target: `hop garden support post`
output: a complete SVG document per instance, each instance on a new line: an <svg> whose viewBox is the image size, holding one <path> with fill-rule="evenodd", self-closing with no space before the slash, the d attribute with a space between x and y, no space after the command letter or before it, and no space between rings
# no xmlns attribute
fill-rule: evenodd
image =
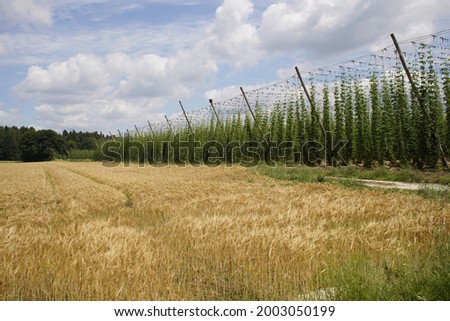
<svg viewBox="0 0 450 321"><path fill-rule="evenodd" d="M243 96L247 106L251 114L253 119L259 130L263 138L266 143L267 145L268 143L265 138L263 131L259 123L257 122L256 117L251 107L247 97L243 88L244 87L240 87L241 92Z"/></svg>
<svg viewBox="0 0 450 321"><path fill-rule="evenodd" d="M304 82L300 72L297 66L296 65L295 70L299 79L304 92L311 106L314 111L314 116L319 124L323 135L325 151L324 160L325 158L325 167L327 164L327 157L326 153L327 153L326 149L327 143L326 145L327 134L318 114L316 106L312 100L307 88Z"/></svg>
<svg viewBox="0 0 450 321"><path fill-rule="evenodd" d="M141 134L137 126L135 124L134 126L137 133L138 137L141 137Z"/></svg>
<svg viewBox="0 0 450 321"><path fill-rule="evenodd" d="M188 118L183 105L181 101L179 101L180 106L183 112L183 113L188 125L188 127L191 133L193 133L193 130L190 122Z"/></svg>
<svg viewBox="0 0 450 321"><path fill-rule="evenodd" d="M148 121L147 120L148 126L153 137L155 136L155 134L152 127L150 122Z"/></svg>
<svg viewBox="0 0 450 321"><path fill-rule="evenodd" d="M319 124L320 125L323 136L326 137L326 132L324 127L320 120L320 118L317 112L317 110L315 104L313 103L302 77L298 68L299 67L295 67L296 72L298 77L300 81L304 92L310 104L314 109L314 117L316 117L317 121Z"/></svg>
<svg viewBox="0 0 450 321"><path fill-rule="evenodd" d="M172 133L173 135L174 133L174 132L169 120L167 116L168 115L164 115L165 118L168 125L169 129Z"/></svg>
<svg viewBox="0 0 450 321"><path fill-rule="evenodd" d="M221 122L217 112L214 106L213 99L209 99L210 106L212 109L216 117L217 121L224 132L225 132L225 129Z"/></svg>
<svg viewBox="0 0 450 321"><path fill-rule="evenodd" d="M269 160L270 159L271 151L271 142L268 141L265 135L261 126L258 122L254 113L251 107L246 94L245 93L244 89L241 87L240 88L241 92L243 96L247 106L258 129L261 135L263 141L265 145L265 154L266 152L269 156Z"/></svg>

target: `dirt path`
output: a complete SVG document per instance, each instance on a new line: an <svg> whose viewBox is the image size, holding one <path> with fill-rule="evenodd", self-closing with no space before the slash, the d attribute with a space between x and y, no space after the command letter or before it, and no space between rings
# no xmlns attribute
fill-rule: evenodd
<svg viewBox="0 0 450 321"><path fill-rule="evenodd" d="M367 186L372 187L388 188L408 190L418 190L426 188L428 189L435 190L444 191L450 189L447 186L438 184L422 183L409 183L405 182L385 181L376 180L362 179L354 179L357 181ZM341 178L333 178L334 179L343 179Z"/></svg>

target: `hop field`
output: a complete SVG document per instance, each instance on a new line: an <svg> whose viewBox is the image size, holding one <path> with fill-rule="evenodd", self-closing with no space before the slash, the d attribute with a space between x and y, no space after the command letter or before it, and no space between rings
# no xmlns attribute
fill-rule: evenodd
<svg viewBox="0 0 450 321"><path fill-rule="evenodd" d="M0 163L0 300L278 300L323 299L323 293L330 295L325 299L362 300L449 300L449 230L450 204L445 201L390 191L370 189L351 189L329 184L305 184L275 180L245 168L169 167L102 167L100 163L79 163L53 162L49 163Z"/></svg>

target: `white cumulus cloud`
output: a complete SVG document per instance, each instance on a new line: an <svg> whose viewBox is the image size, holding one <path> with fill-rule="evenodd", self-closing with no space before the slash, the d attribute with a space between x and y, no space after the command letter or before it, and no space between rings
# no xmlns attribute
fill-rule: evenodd
<svg viewBox="0 0 450 321"><path fill-rule="evenodd" d="M258 48L258 31L256 26L250 21L250 17L253 12L253 3L249 0L225 0L223 4L216 10L215 21L207 27L205 39L197 45L220 62L225 62L235 67L241 67L245 64L253 64L257 62L259 58Z"/></svg>
<svg viewBox="0 0 450 321"><path fill-rule="evenodd" d="M309 57L332 57L342 53L346 53L362 48L375 49L377 45L389 43L389 34L393 32L403 39L429 33L434 30L435 18L443 15L449 17L450 3L437 0L400 0L396 1L384 0L343 0L339 1L323 0L286 0L277 2L271 5L264 11L259 32L262 48L269 52L283 54L299 51Z"/></svg>
<svg viewBox="0 0 450 321"><path fill-rule="evenodd" d="M133 57L124 53L114 53L104 56L88 54L79 54L64 61L52 63L46 67L36 66L31 66L28 70L26 78L19 84L13 88L13 92L21 99L31 99L36 101L37 105L35 109L39 123L43 126L53 128L81 128L85 129L108 128L125 128L133 124L145 123L149 119L153 121L161 113L160 109L168 102L192 96L195 89L216 73L216 67L213 62L204 64L204 60L197 59L194 52L185 52L173 57L161 57L157 55L149 54Z"/></svg>
<svg viewBox="0 0 450 321"><path fill-rule="evenodd" d="M0 1L0 22L10 27L19 25L20 26L52 26L52 10L47 1L35 0L18 0L10 1L4 0L6 1Z"/></svg>
<svg viewBox="0 0 450 321"><path fill-rule="evenodd" d="M4 54L0 66L14 64L14 60L34 61L28 69L26 77L11 90L19 98L36 102L35 111L40 125L53 128L84 128L88 129L129 128L135 123L145 123L147 119L160 118L164 108L181 100L198 96L198 92L205 93L205 97L217 100L230 98L240 94L238 85L220 89L221 77L235 76L264 64L271 65L275 60L279 65L273 68L280 78L287 78L294 73L293 65L298 64L304 71L310 66L318 66L351 58L353 53L362 50L368 52L390 43L389 33L393 32L401 39L427 34L435 30L436 21L450 18L450 3L437 0L340 0L278 0L257 2L249 0L223 0L211 21L190 25L155 25L147 30L147 26L117 26L109 30L85 30L69 35L49 33L23 33L16 37L13 33L0 33L0 56ZM0 2L0 25L6 21L14 25L30 25L51 26L52 16L60 12L54 8L104 1L100 0L22 0ZM111 1L112 6L125 5L127 10L135 10L134 3ZM246 90L257 87L246 85Z"/></svg>

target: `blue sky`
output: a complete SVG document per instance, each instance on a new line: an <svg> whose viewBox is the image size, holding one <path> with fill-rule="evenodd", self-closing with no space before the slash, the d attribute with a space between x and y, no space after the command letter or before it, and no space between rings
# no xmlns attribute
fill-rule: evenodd
<svg viewBox="0 0 450 321"><path fill-rule="evenodd" d="M96 130L106 132L146 125L147 119L154 123L163 120L163 115L179 112L178 100L182 100L187 109L206 107L209 97L219 101L239 94L239 86L257 86L287 78L293 74L295 65L306 71L373 51L390 44L389 34L394 32L400 40L427 34L450 27L450 2L437 0L342 0L338 1L328 0L171 0L167 1L149 0L138 1L130 0L0 0L0 125L21 125L60 130Z"/></svg>

